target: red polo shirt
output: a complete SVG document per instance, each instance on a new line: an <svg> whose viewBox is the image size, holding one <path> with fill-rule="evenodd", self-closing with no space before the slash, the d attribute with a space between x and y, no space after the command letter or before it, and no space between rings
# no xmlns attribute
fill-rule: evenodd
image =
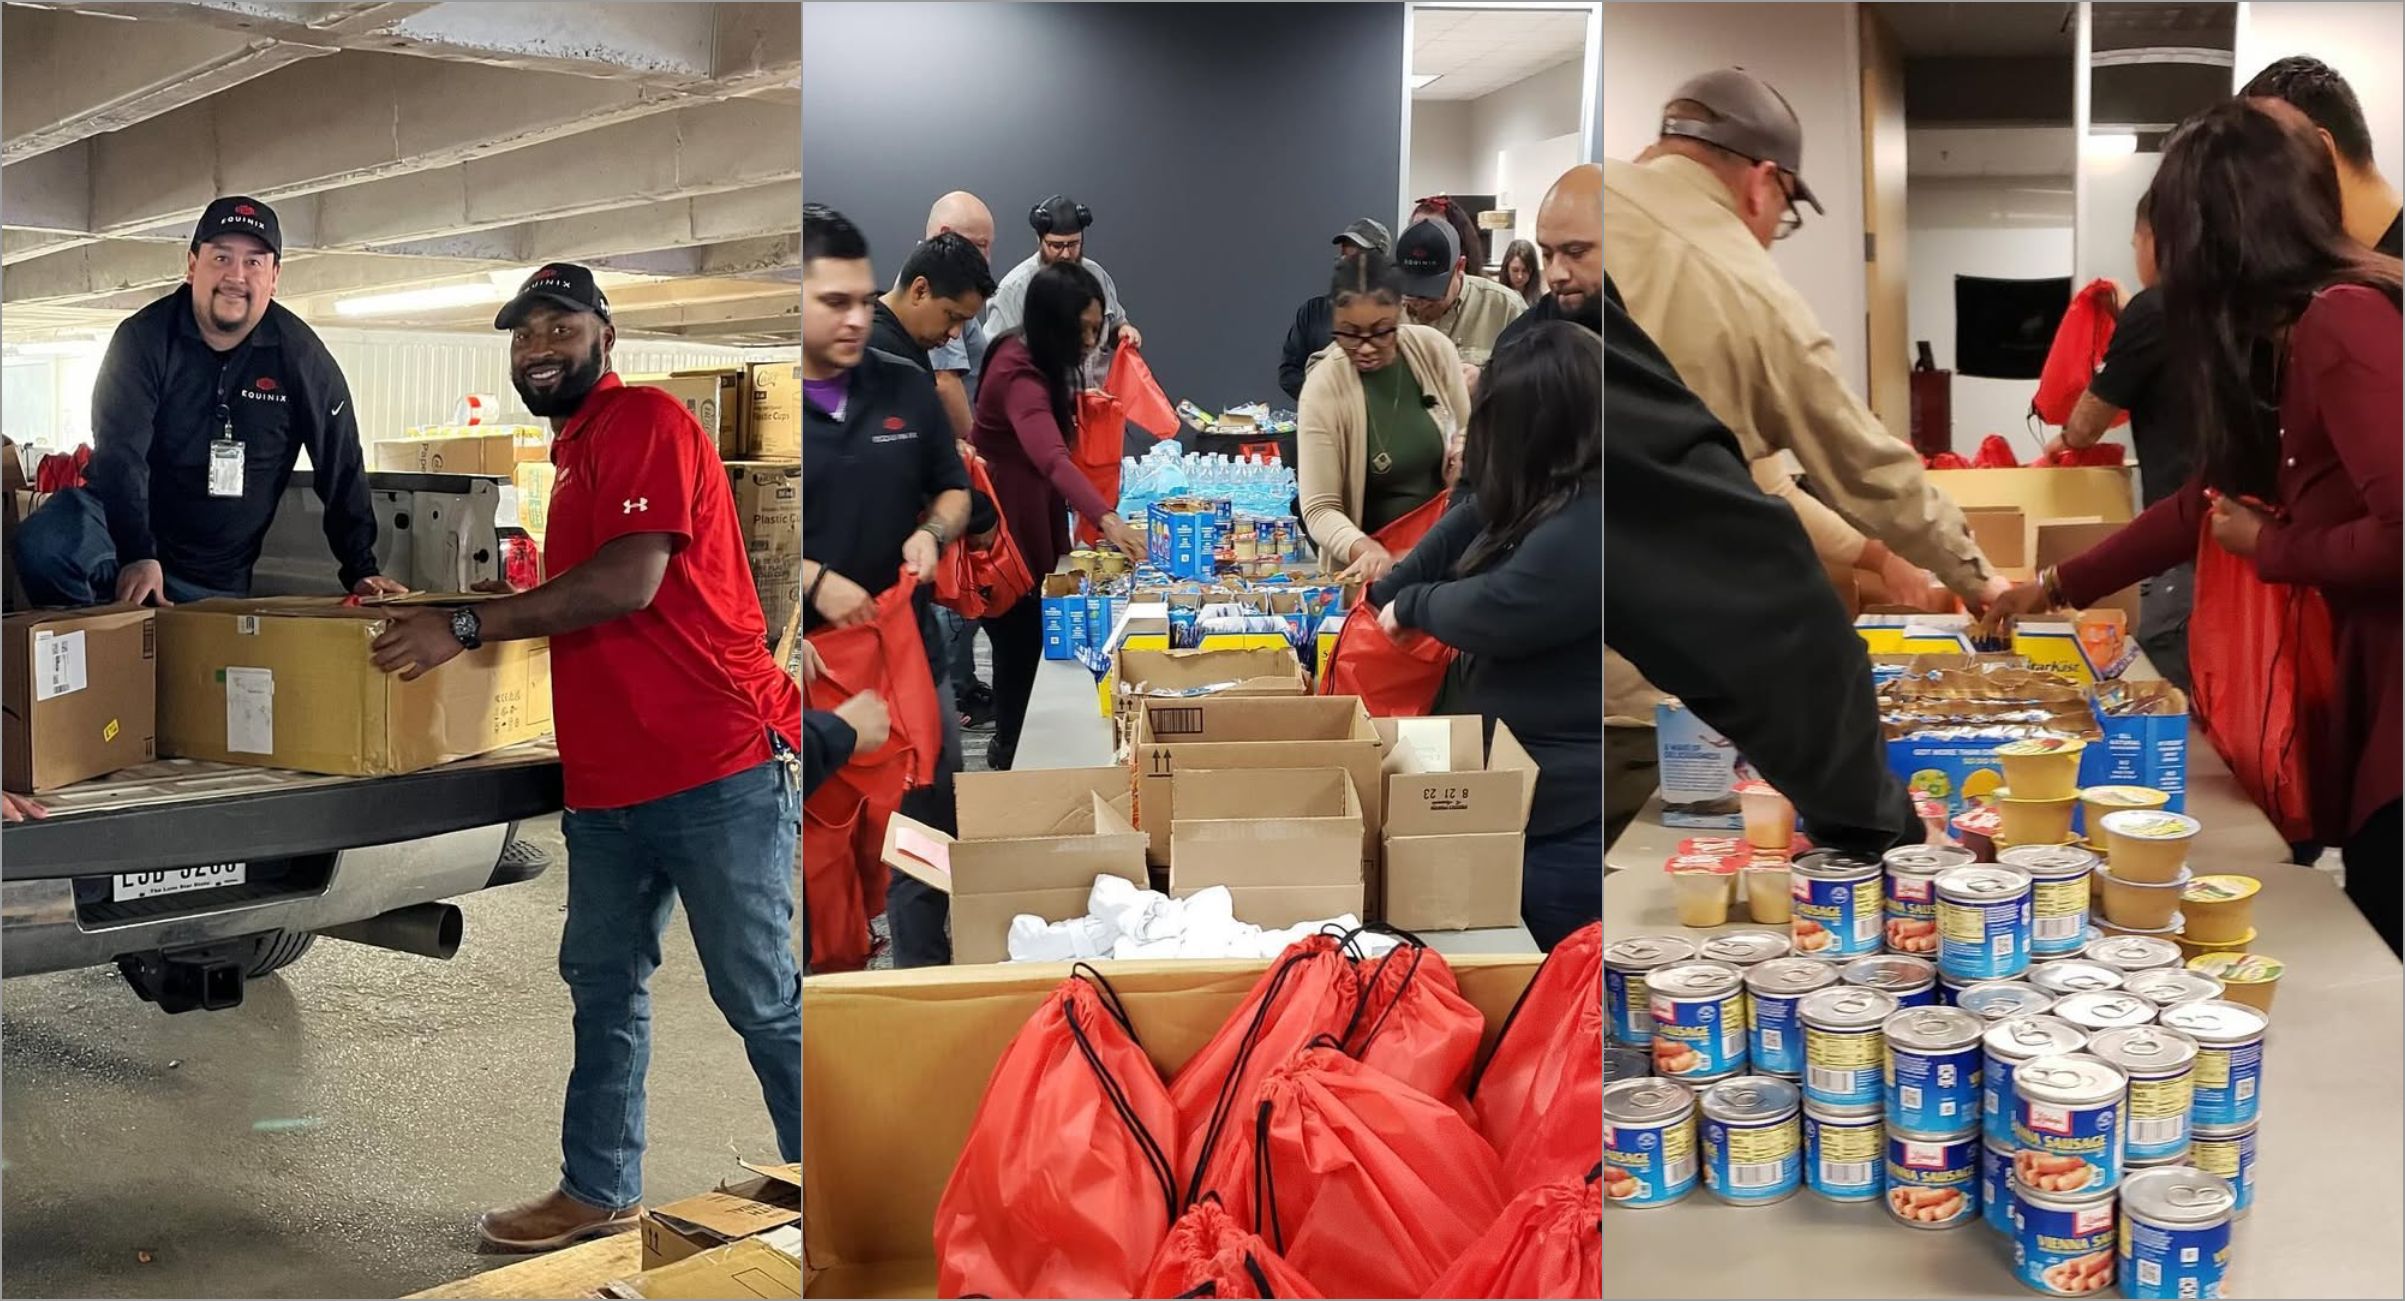
<svg viewBox="0 0 2405 1301"><path fill-rule="evenodd" d="M617 537L662 532L674 538L674 552L650 606L631 615L551 639L556 730L568 805L581 809L620 808L681 793L769 761L771 729L799 749L802 713L799 686L774 663L725 469L712 442L682 405L660 389L626 386L607 373L553 442L557 471L544 542L547 573L562 575Z"/></svg>

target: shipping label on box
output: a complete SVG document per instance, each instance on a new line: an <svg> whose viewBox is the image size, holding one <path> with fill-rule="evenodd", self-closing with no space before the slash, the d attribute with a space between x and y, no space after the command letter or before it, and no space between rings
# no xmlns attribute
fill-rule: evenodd
<svg viewBox="0 0 2405 1301"><path fill-rule="evenodd" d="M1733 745L1674 700L1656 706L1659 785L1665 826L1725 830L1742 830L1743 820L1736 792L1742 761Z"/></svg>
<svg viewBox="0 0 2405 1301"><path fill-rule="evenodd" d="M548 514L557 479L557 467L547 462L517 464L513 474L513 484L516 493L519 527L539 542L547 530Z"/></svg>
<svg viewBox="0 0 2405 1301"><path fill-rule="evenodd" d="M755 363L748 370L746 417L743 438L746 458L756 460L799 461L800 453L802 387L799 362Z"/></svg>
<svg viewBox="0 0 2405 1301"><path fill-rule="evenodd" d="M156 612L128 606L72 611L28 611L8 615L0 632L0 654L5 656L5 788L20 793L46 792L156 759Z"/></svg>

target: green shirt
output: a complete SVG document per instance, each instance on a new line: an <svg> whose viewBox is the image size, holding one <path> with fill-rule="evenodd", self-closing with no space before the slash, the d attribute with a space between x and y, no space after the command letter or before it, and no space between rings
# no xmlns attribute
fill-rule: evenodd
<svg viewBox="0 0 2405 1301"><path fill-rule="evenodd" d="M1365 406L1366 458L1361 528L1371 535L1434 498L1442 489L1445 452L1442 435L1424 399L1425 395L1407 361L1399 355L1387 368L1361 374Z"/></svg>

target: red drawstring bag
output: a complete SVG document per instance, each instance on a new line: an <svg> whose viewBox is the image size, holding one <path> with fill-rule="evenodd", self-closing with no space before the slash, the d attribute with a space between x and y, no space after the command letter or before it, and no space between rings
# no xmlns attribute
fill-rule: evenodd
<svg viewBox="0 0 2405 1301"><path fill-rule="evenodd" d="M43 495L85 486L93 451L89 445L80 445L69 453L45 454L37 464L33 492Z"/></svg>
<svg viewBox="0 0 2405 1301"><path fill-rule="evenodd" d="M1320 1298L1325 1295L1224 1208L1216 1197L1206 1196L1173 1224L1138 1296L1149 1298Z"/></svg>
<svg viewBox="0 0 2405 1301"><path fill-rule="evenodd" d="M1348 1054L1439 1101L1475 1124L1475 1114L1466 1092L1485 1029L1481 1012L1460 995L1456 979L1444 957L1408 935L1404 943L1367 967L1359 1009L1344 1045Z"/></svg>
<svg viewBox="0 0 2405 1301"><path fill-rule="evenodd" d="M940 1297L1135 1297L1177 1216L1180 1200L1174 1156L1163 1144L1175 1140L1176 1115L1161 1079L1138 1041L1117 995L1095 969L1080 963L1013 1039L994 1069L958 1162L938 1204L933 1227Z"/></svg>
<svg viewBox="0 0 2405 1301"><path fill-rule="evenodd" d="M2119 308L2114 284L2098 278L2074 294L2050 346L2031 409L2047 425L2064 426L2106 354L2116 324ZM2112 422L2116 427L2128 419L2125 411Z"/></svg>
<svg viewBox="0 0 2405 1301"><path fill-rule="evenodd" d="M1999 434L1989 434L1982 439L1972 464L1972 468L1983 469L2008 468L2018 468L2019 464L2008 440Z"/></svg>
<svg viewBox="0 0 2405 1301"><path fill-rule="evenodd" d="M1263 1080L1254 1112L1237 1137L1252 1171L1251 1210L1258 1231L1282 1257L1331 1297L1418 1297L1493 1223L1509 1199L1494 1152L1470 1124L1446 1105L1344 1054L1331 1038L1302 1052Z"/></svg>
<svg viewBox="0 0 2405 1301"><path fill-rule="evenodd" d="M2124 450L2121 445L2112 443L2099 443L2086 448L2065 448L2044 460L2039 464L2061 467L2118 467L2125 463Z"/></svg>
<svg viewBox="0 0 2405 1301"><path fill-rule="evenodd" d="M1115 507L1120 498L1125 426L1132 422L1159 440L1173 436L1182 427L1173 407L1134 348L1122 340L1118 343L1102 390L1085 390L1078 395L1076 416L1079 428L1073 443L1073 459L1090 483ZM1078 519L1076 533L1080 546L1093 546L1101 537L1093 522Z"/></svg>
<svg viewBox="0 0 2405 1301"><path fill-rule="evenodd" d="M1261 1079L1321 1035L1341 1040L1350 1028L1360 999L1359 975L1340 937L1322 932L1290 944L1214 1036L1177 1074L1169 1090L1179 1116L1179 1151L1192 1170L1186 1198L1188 1205L1215 1188L1243 1218L1245 1208L1235 1204L1244 1167L1222 1153L1225 1132L1251 1114Z"/></svg>
<svg viewBox="0 0 2405 1301"><path fill-rule="evenodd" d="M996 533L991 543L981 549L972 547L966 538L950 543L941 554L935 575L936 601L969 621L1002 614L1033 590L1035 584L1022 553L997 509ZM966 464L973 489L996 501L990 476L982 458L971 456Z"/></svg>
<svg viewBox="0 0 2405 1301"><path fill-rule="evenodd" d="M887 823L906 790L931 783L940 757L942 731L934 688L912 595L916 580L906 568L896 585L877 596L875 619L843 630L826 626L807 634L825 668L805 689L808 709L831 710L861 691L876 691L887 702L892 722L887 744L867 754L857 753L804 800L804 903L813 972L856 970L865 965L871 950L870 920L884 909L887 873L880 857Z"/></svg>
<svg viewBox="0 0 2405 1301"><path fill-rule="evenodd" d="M1601 1298L1601 1172L1599 1164L1584 1179L1538 1186L1521 1193L1505 1209L1492 1227L1423 1294L1429 1299Z"/></svg>
<svg viewBox="0 0 2405 1301"><path fill-rule="evenodd" d="M1357 602L1348 612L1329 653L1329 665L1321 680L1321 695L1357 696L1372 717L1411 717L1429 714L1456 650L1424 634L1396 641L1379 626L1378 612L1365 600ZM1451 494L1448 489L1373 534L1371 538L1399 559L1421 540L1444 514Z"/></svg>
<svg viewBox="0 0 2405 1301"><path fill-rule="evenodd" d="M1542 1129L1546 1109L1581 1092L1576 1077L1590 1073L1601 1083L1601 1042L1588 1042L1584 1022L1591 1014L1599 1027L1602 998L1602 941L1600 921L1585 926L1562 941L1547 956L1507 1018L1491 1055L1469 1089L1483 1135L1509 1160L1524 1135ZM1601 1160L1600 1104L1594 1106L1595 1154L1578 1167Z"/></svg>
<svg viewBox="0 0 2405 1301"><path fill-rule="evenodd" d="M1932 470L1960 470L1973 468L1970 462L1959 454L1949 451L1924 458L1925 467Z"/></svg>
<svg viewBox="0 0 2405 1301"><path fill-rule="evenodd" d="M1596 996L1582 1001L1575 1010L1568 1031L1556 1038L1538 1074L1541 1089L1526 1118L1508 1144L1497 1144L1507 1187L1516 1191L1573 1179L1582 1171L1601 1162L1603 1156L1601 1064L1604 1044L1602 1002L1599 989Z"/></svg>
<svg viewBox="0 0 2405 1301"><path fill-rule="evenodd" d="M2318 840L2334 828L2344 830L2345 758L2314 754L2312 720L2327 716L2337 692L2333 629L2327 606L2317 589L2263 582L2251 561L2228 552L2212 537L2209 515L2200 529L2188 639L2193 713L2249 798L2273 822L2282 839L2296 844ZM2334 780L2316 782L2317 770Z"/></svg>

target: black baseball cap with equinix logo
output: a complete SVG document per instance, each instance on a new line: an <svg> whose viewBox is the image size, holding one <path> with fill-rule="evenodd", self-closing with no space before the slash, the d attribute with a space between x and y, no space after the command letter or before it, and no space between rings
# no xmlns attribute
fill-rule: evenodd
<svg viewBox="0 0 2405 1301"><path fill-rule="evenodd" d="M261 241L280 259L281 251L280 223L273 208L261 201L245 196L229 196L216 199L208 205L194 231L190 249L196 252L203 243L230 234L246 235Z"/></svg>
<svg viewBox="0 0 2405 1301"><path fill-rule="evenodd" d="M502 308L495 321L495 330L513 330L533 307L545 303L594 314L607 322L611 315L609 304L589 268L574 263L553 263L540 268L525 281L515 296Z"/></svg>

